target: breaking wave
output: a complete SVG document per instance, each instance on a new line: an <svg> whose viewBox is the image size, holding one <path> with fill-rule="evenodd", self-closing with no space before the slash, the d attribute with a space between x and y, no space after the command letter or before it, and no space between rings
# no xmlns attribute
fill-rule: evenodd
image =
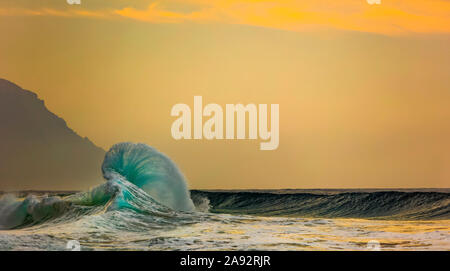
<svg viewBox="0 0 450 271"><path fill-rule="evenodd" d="M102 167L105 183L87 192L77 193L66 197L48 196L39 197L31 195L23 199L18 199L11 195L7 195L0 198L0 229L12 229L33 226L49 221L53 224L64 223L80 219L81 217L117 211L128 214L130 218L137 215L157 218L174 216L175 212L189 212L195 209L191 199L183 176L174 163L166 156L155 149L144 144L120 143L113 146L106 154ZM113 220L113 224L118 222Z"/></svg>

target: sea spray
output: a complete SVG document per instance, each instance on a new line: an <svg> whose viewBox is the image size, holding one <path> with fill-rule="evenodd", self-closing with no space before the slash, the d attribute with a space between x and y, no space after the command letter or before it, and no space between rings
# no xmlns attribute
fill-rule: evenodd
<svg viewBox="0 0 450 271"><path fill-rule="evenodd" d="M11 195L4 195L0 200L0 229L11 229L31 225L58 217L68 213L72 206L71 202L62 200L58 197L52 196L37 197L33 195L29 195L23 200L19 200Z"/></svg>
<svg viewBox="0 0 450 271"><path fill-rule="evenodd" d="M118 174L127 180L143 190L159 203L178 211L193 211L195 208L188 191L186 182L182 174L174 163L165 155L148 145L127 142L115 144L106 154L102 167L103 175L106 180L116 179Z"/></svg>

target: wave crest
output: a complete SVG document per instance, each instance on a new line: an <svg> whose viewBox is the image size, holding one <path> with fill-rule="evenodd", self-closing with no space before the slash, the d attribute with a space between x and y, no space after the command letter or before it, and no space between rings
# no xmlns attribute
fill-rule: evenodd
<svg viewBox="0 0 450 271"><path fill-rule="evenodd" d="M102 167L103 176L107 180L117 179L117 174L124 177L128 182L132 183L143 190L159 203L178 211L193 211L195 208L190 196L184 177L175 164L165 155L150 146L143 144L136 144L128 142L115 144L106 154Z"/></svg>

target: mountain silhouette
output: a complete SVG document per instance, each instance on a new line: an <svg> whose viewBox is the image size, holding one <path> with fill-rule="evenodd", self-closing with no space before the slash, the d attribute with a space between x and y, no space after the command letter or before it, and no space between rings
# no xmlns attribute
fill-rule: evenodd
<svg viewBox="0 0 450 271"><path fill-rule="evenodd" d="M94 145L88 138L82 138L66 125L66 121L49 111L42 100L34 93L23 89L13 83L0 78L0 189L5 191L31 189L64 190L86 189L102 181L101 170L101 165L106 151Z"/></svg>

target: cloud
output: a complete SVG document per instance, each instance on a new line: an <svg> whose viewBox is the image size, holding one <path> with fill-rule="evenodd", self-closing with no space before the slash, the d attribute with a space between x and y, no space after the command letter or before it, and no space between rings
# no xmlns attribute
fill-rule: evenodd
<svg viewBox="0 0 450 271"><path fill-rule="evenodd" d="M0 16L7 17L33 16L42 16L65 17L94 17L105 18L109 16L108 13L102 12L98 12L86 10L66 10L47 8L36 9L14 8L0 8Z"/></svg>
<svg viewBox="0 0 450 271"><path fill-rule="evenodd" d="M113 11L114 13L120 16L142 21L156 23L180 23L188 21L195 21L199 22L203 21L205 22L214 21L214 13L209 11L206 9L198 11L187 13L174 12L160 8L158 3L151 3L146 10L140 10L129 7L122 9Z"/></svg>
<svg viewBox="0 0 450 271"><path fill-rule="evenodd" d="M265 1L257 0L172 0L156 2L149 1L145 7L142 0L138 6L112 7L105 4L105 8L93 10L85 9L22 9L0 10L0 16L26 15L57 16L81 16L103 18L125 18L150 23L184 23L188 22L203 23L239 24L265 27L293 31L299 31L325 29L335 29L376 33L392 35L414 33L450 33L450 1L442 0L427 1L415 0L402 1L398 0L384 1L378 5L369 5L366 0L343 0L339 1L331 0L302 1L290 0Z"/></svg>

